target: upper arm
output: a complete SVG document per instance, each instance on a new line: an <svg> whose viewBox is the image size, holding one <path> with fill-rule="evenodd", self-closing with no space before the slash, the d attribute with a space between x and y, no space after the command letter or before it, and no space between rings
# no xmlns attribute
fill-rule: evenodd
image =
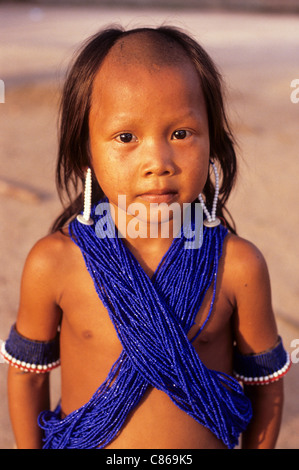
<svg viewBox="0 0 299 470"><path fill-rule="evenodd" d="M61 251L59 240L54 236L49 236L37 242L30 252L26 260L22 276L20 294L20 300L17 321L17 330L24 336L33 340L46 341L53 339L56 335L61 313L57 301L59 293L59 251Z"/></svg>
<svg viewBox="0 0 299 470"><path fill-rule="evenodd" d="M272 306L270 280L267 265L262 254L255 246L248 242L237 237L232 237L228 249L229 256L231 261L230 266L229 273L231 280L235 308L234 319L234 333L238 348L242 354L254 353L258 353L272 347L277 340L277 329Z"/></svg>

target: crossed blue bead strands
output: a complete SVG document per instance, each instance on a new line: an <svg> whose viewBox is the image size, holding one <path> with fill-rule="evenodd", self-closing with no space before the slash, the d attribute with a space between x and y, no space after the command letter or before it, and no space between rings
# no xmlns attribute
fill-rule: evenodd
<svg viewBox="0 0 299 470"><path fill-rule="evenodd" d="M97 292L109 314L123 348L122 353L112 367L105 381L86 404L63 419L59 417L60 407L54 412L46 411L41 414L39 421L45 433L45 448L103 448L117 436L131 411L135 408L149 387L154 387L166 393L176 405L214 433L229 448L233 448L238 442L239 435L247 426L251 418L251 406L238 382L230 376L207 368L200 360L191 342L186 336L193 324L208 288L213 284L213 295L209 313L196 336L200 333L211 315L215 296L218 264L227 230L222 226L203 229L203 243L199 249L184 249L184 237L175 238L151 279L146 274L136 259L118 237L99 239L96 235L94 226L85 226L74 220L70 226L70 233L73 240L80 248ZM93 208L92 216L96 225L97 217Z"/></svg>

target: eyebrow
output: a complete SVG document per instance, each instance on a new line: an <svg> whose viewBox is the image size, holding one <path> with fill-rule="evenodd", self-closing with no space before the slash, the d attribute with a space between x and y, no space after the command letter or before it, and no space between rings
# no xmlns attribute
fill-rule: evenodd
<svg viewBox="0 0 299 470"><path fill-rule="evenodd" d="M173 124L177 121L183 121L190 118L194 119L198 119L199 116L198 111L201 112L199 108L200 107L196 108L193 108L180 115L175 116L172 120ZM122 112L124 113L117 114L114 119L114 124L122 123L124 121L134 121L135 119L139 119L141 116L144 120L145 119L144 112L143 114L140 110L140 115L134 116L133 117L131 113Z"/></svg>

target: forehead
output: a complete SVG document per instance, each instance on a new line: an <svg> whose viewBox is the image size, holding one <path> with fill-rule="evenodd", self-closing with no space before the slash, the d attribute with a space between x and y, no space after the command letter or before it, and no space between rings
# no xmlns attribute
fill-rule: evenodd
<svg viewBox="0 0 299 470"><path fill-rule="evenodd" d="M181 84L181 92L187 93L192 92L201 93L200 79L197 71L191 60L183 48L177 42L162 38L153 31L149 33L138 33L127 36L118 40L109 52L99 69L94 82L93 88L92 103L99 102L104 95L111 94L115 96L117 90L121 89L123 94L131 87L136 87L140 94L145 95L147 90L162 87L167 91L167 85L172 81L178 89Z"/></svg>
<svg viewBox="0 0 299 470"><path fill-rule="evenodd" d="M108 54L108 58L112 63L115 62L122 65L128 65L137 64L146 66L158 66L173 65L185 62L190 62L186 52L182 46L177 41L154 30L150 30L134 33L134 32L122 37L113 45Z"/></svg>

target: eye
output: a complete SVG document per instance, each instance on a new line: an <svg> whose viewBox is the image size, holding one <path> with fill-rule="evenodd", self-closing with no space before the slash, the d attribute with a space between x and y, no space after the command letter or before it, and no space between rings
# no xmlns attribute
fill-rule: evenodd
<svg viewBox="0 0 299 470"><path fill-rule="evenodd" d="M178 140L182 140L191 135L191 132L183 129L179 130L176 130L172 135L172 139Z"/></svg>
<svg viewBox="0 0 299 470"><path fill-rule="evenodd" d="M127 143L135 142L137 141L137 137L134 134L125 132L126 133L122 133L117 136L116 139L118 142Z"/></svg>

